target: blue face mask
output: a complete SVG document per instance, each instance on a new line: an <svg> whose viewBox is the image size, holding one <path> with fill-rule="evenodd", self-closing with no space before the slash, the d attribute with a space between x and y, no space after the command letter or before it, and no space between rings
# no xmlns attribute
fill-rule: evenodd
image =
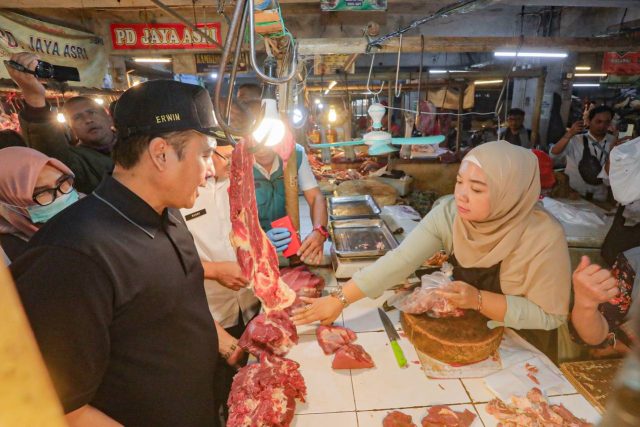
<svg viewBox="0 0 640 427"><path fill-rule="evenodd" d="M58 213L79 200L79 196L76 190L74 188L70 193L61 195L55 199L53 203L43 206L38 205L27 207L27 210L33 223L44 223L46 222Z"/></svg>

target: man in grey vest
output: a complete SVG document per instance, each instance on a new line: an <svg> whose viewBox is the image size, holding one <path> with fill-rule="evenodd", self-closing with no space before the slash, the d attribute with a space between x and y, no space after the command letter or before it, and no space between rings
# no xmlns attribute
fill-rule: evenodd
<svg viewBox="0 0 640 427"><path fill-rule="evenodd" d="M523 124L525 115L523 110L516 108L509 109L507 120L507 128L501 128L498 135L499 139L508 141L509 143L530 149L534 147L534 143L531 139L531 130L525 128Z"/></svg>

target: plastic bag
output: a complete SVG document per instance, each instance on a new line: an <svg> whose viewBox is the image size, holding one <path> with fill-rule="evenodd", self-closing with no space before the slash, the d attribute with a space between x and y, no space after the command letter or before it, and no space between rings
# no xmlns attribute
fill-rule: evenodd
<svg viewBox="0 0 640 427"><path fill-rule="evenodd" d="M567 204L558 201L548 197L542 198L542 203L545 209L561 222L567 224L580 225L593 227L606 225L604 221L596 213Z"/></svg>
<svg viewBox="0 0 640 427"><path fill-rule="evenodd" d="M426 313L431 317L437 318L446 317L458 317L464 315L463 311L451 305L438 291L444 285L451 281L449 274L440 271L430 274L422 276L421 281L421 286L411 291L406 291L400 292L390 298L386 303L408 314L419 314Z"/></svg>

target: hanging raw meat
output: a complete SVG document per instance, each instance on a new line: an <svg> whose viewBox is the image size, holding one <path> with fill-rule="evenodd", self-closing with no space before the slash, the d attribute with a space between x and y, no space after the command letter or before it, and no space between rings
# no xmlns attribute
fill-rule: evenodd
<svg viewBox="0 0 640 427"><path fill-rule="evenodd" d="M237 259L243 273L250 281L255 294L262 302L262 306L265 311L282 310L290 306L296 298L295 292L280 279L277 254L275 249L261 228L259 222L253 176L253 167L254 159L246 140L241 140L233 151L230 175L231 179L229 192L232 228L231 241L236 251Z"/></svg>
<svg viewBox="0 0 640 427"><path fill-rule="evenodd" d="M291 360L263 354L260 358L260 362L244 367L235 375L228 401L229 415L227 427L289 426L294 416L296 399L304 401L306 393L306 387L303 379L298 370L300 364Z"/></svg>
<svg viewBox="0 0 640 427"><path fill-rule="evenodd" d="M419 104L419 114L416 121L416 128L420 131L423 136L441 135L438 117L436 114L437 110L433 103L423 99Z"/></svg>
<svg viewBox="0 0 640 427"><path fill-rule="evenodd" d="M259 357L264 352L278 356L285 356L294 345L298 343L298 337L295 325L290 319L288 314L283 311L271 311L268 313L262 313L252 320L247 326L238 343L242 348L254 355Z"/></svg>
<svg viewBox="0 0 640 427"><path fill-rule="evenodd" d="M334 354L339 348L356 340L357 338L356 334L350 329L338 326L319 326L316 330L316 335L318 343L326 355Z"/></svg>

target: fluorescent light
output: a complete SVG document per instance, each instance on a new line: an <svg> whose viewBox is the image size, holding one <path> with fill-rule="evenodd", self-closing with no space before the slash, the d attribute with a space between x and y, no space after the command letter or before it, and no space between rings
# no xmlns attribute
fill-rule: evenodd
<svg viewBox="0 0 640 427"><path fill-rule="evenodd" d="M324 95L328 95L330 91L330 89L326 89L328 90L325 90Z"/></svg>
<svg viewBox="0 0 640 427"><path fill-rule="evenodd" d="M574 86L572 87L600 87L600 84L598 83L577 83L572 85Z"/></svg>
<svg viewBox="0 0 640 427"><path fill-rule="evenodd" d="M431 74L437 74L456 73L466 73L470 71L466 70L452 70L436 69L432 69L428 71Z"/></svg>
<svg viewBox="0 0 640 427"><path fill-rule="evenodd" d="M502 78L497 80L478 80L474 82L477 85L485 85L498 84L503 82Z"/></svg>
<svg viewBox="0 0 640 427"><path fill-rule="evenodd" d="M101 106L104 105L104 100L101 98L94 98L94 102Z"/></svg>
<svg viewBox="0 0 640 427"><path fill-rule="evenodd" d="M264 115L260 123L252 135L257 142L268 147L274 146L282 142L285 134L285 126L279 116L275 99L266 98L262 100L262 105L264 108Z"/></svg>
<svg viewBox="0 0 640 427"><path fill-rule="evenodd" d="M335 80L330 82L327 89L325 90L324 95L328 95L328 94L337 84L337 80L336 82Z"/></svg>
<svg viewBox="0 0 640 427"><path fill-rule="evenodd" d="M215 72L214 72L210 74L210 76L212 79L216 79L218 76L219 75Z"/></svg>
<svg viewBox="0 0 640 427"><path fill-rule="evenodd" d="M607 77L607 74L605 73L575 73L574 76L577 77Z"/></svg>
<svg viewBox="0 0 640 427"><path fill-rule="evenodd" d="M493 52L495 57L527 57L550 58L565 58L569 55L566 53L562 53L540 52L526 52L504 51L497 52Z"/></svg>
<svg viewBox="0 0 640 427"><path fill-rule="evenodd" d="M293 123L297 125L298 124L302 121L304 117L303 113L301 109L296 107L293 111L292 118Z"/></svg>
<svg viewBox="0 0 640 427"><path fill-rule="evenodd" d="M589 66L576 66L575 69L577 71L590 71L591 69L591 67Z"/></svg>
<svg viewBox="0 0 640 427"><path fill-rule="evenodd" d="M171 62L171 58L154 57L143 57L139 58L134 58L134 62L141 63L169 63Z"/></svg>
<svg viewBox="0 0 640 427"><path fill-rule="evenodd" d="M65 123L66 121L66 119L63 113L57 113L56 118L59 123Z"/></svg>

